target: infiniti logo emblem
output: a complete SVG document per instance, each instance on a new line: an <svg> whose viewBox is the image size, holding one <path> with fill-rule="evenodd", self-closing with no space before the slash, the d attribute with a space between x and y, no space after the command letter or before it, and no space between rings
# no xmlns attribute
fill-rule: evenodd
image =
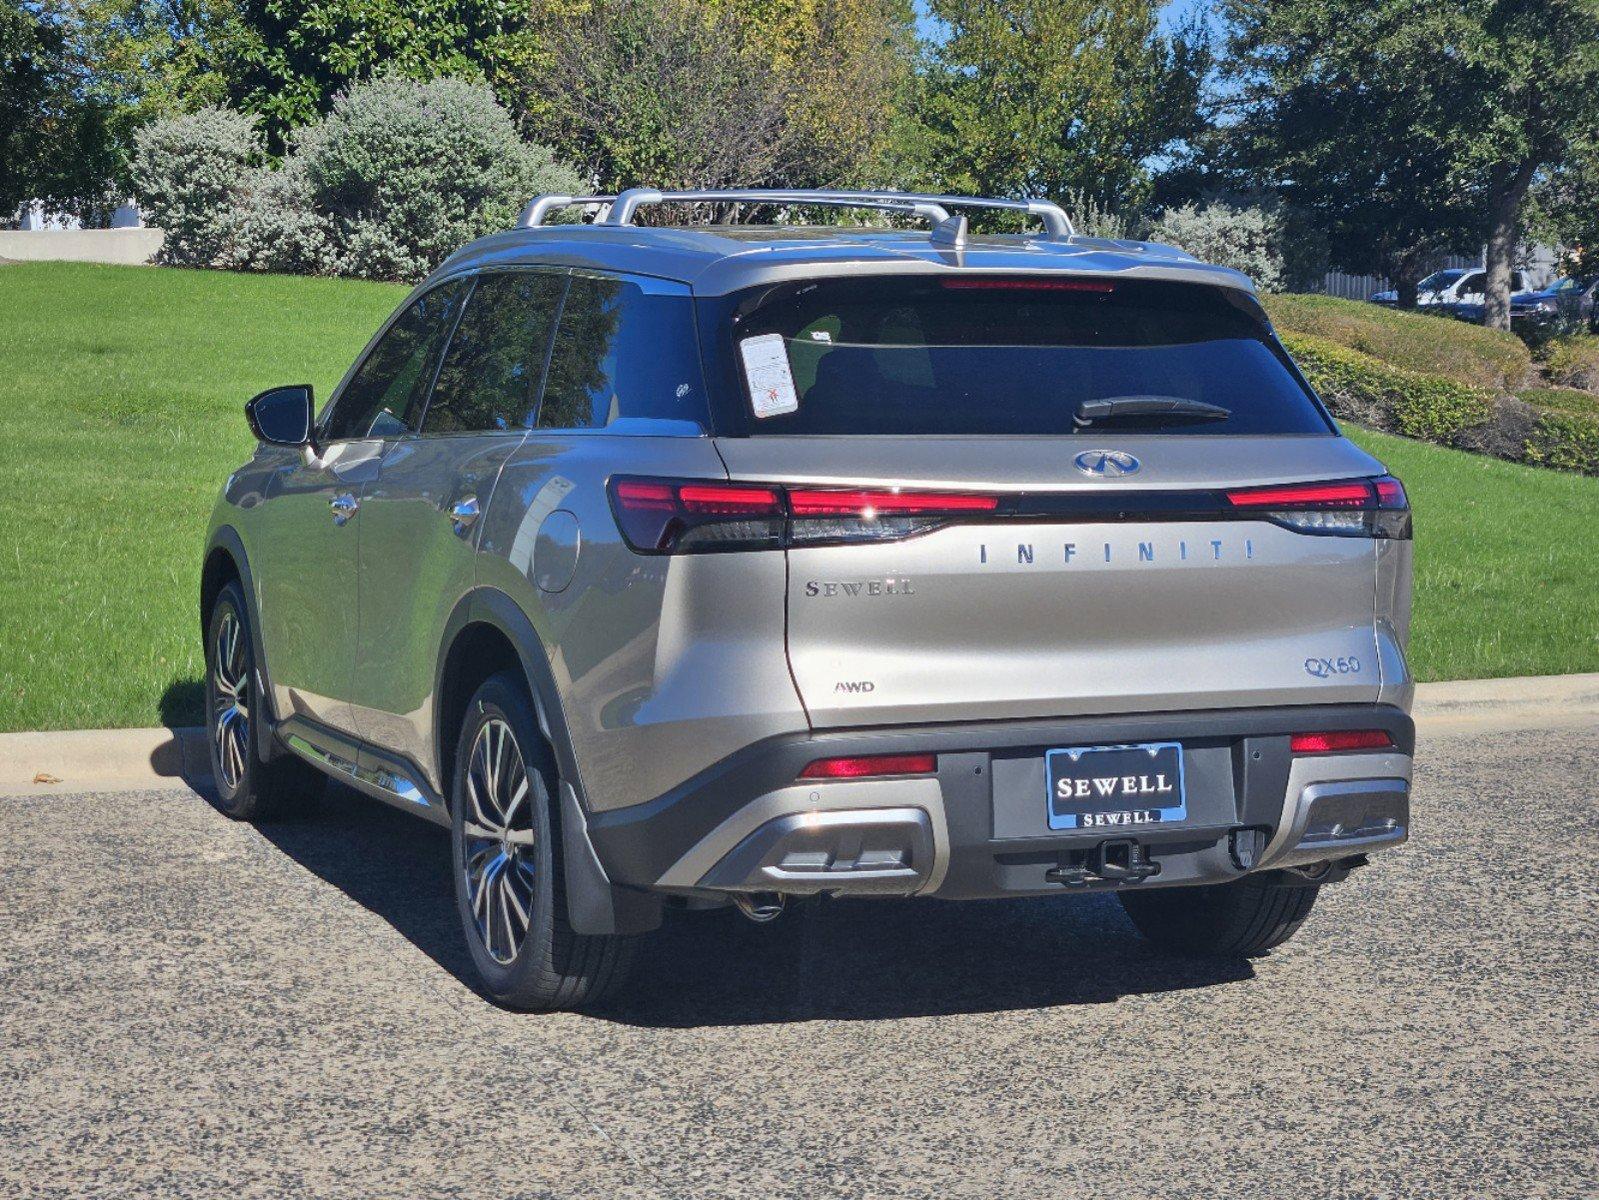
<svg viewBox="0 0 1599 1200"><path fill-rule="evenodd" d="M1117 450L1094 449L1082 452L1076 455L1073 461L1077 469L1087 475L1101 477L1119 477L1137 472L1141 465L1139 460L1131 454Z"/></svg>

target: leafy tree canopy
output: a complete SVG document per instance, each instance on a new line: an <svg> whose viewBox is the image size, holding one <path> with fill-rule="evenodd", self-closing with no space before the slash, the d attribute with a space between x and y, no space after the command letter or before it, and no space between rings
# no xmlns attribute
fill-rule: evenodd
<svg viewBox="0 0 1599 1200"><path fill-rule="evenodd" d="M1168 37L1157 28L1158 3L1140 0L930 0L927 7L946 35L930 47L908 155L914 175L950 191L1062 199L1074 191L1117 209L1137 203L1147 190L1151 159L1198 131L1198 86L1208 67L1208 51L1192 29Z"/></svg>

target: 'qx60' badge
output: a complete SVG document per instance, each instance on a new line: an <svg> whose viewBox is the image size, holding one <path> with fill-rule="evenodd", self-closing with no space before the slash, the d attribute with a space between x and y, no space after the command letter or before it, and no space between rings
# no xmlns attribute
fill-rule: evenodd
<svg viewBox="0 0 1599 1200"><path fill-rule="evenodd" d="M1117 450L1094 449L1078 453L1073 461L1077 469L1087 475L1098 477L1118 477L1132 474L1140 470L1140 461L1131 454Z"/></svg>

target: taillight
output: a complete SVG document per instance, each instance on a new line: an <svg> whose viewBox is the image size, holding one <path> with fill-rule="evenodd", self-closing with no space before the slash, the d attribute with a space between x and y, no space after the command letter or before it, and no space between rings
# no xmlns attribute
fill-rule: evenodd
<svg viewBox="0 0 1599 1200"><path fill-rule="evenodd" d="M1390 475L1379 478L1269 486L1230 490L1225 493L1227 501L1234 509L1251 511L1270 521L1302 533L1391 538L1411 537L1411 520L1407 497L1401 483Z"/></svg>
<svg viewBox="0 0 1599 1200"><path fill-rule="evenodd" d="M989 495L897 491L886 489L792 489L787 493L791 513L790 536L794 544L839 543L900 539L931 531L954 521L994 513L1000 504L997 496Z"/></svg>
<svg viewBox="0 0 1599 1200"><path fill-rule="evenodd" d="M648 479L619 478L610 482L610 498L621 530L630 547L642 553L691 553L727 550L777 549L789 545L839 544L905 538L937 529L949 523L995 513L999 506L998 496L886 489L824 489Z"/></svg>
<svg viewBox="0 0 1599 1200"><path fill-rule="evenodd" d="M870 777L933 774L936 770L936 756L932 754L901 754L820 759L812 762L799 774L801 779L854 779Z"/></svg>
<svg viewBox="0 0 1599 1200"><path fill-rule="evenodd" d="M1297 754L1319 754L1369 750L1388 749L1394 745L1391 735L1383 730L1352 730L1294 734L1290 740L1291 752Z"/></svg>
<svg viewBox="0 0 1599 1200"><path fill-rule="evenodd" d="M779 549L784 543L785 509L779 489L758 486L616 478L610 485L611 502L621 531L632 549L645 553L688 553L719 550Z"/></svg>

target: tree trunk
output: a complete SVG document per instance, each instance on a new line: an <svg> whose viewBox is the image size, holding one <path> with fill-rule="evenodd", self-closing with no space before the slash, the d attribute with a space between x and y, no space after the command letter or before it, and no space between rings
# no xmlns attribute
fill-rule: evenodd
<svg viewBox="0 0 1599 1200"><path fill-rule="evenodd" d="M1419 278L1413 271L1395 280L1397 295L1397 306L1404 309L1413 310L1417 307Z"/></svg>
<svg viewBox="0 0 1599 1200"><path fill-rule="evenodd" d="M1491 175L1489 200L1490 226L1487 244L1485 298L1483 323L1489 328L1511 329L1510 312L1511 281L1520 212L1537 165L1527 161L1513 167L1495 168Z"/></svg>

